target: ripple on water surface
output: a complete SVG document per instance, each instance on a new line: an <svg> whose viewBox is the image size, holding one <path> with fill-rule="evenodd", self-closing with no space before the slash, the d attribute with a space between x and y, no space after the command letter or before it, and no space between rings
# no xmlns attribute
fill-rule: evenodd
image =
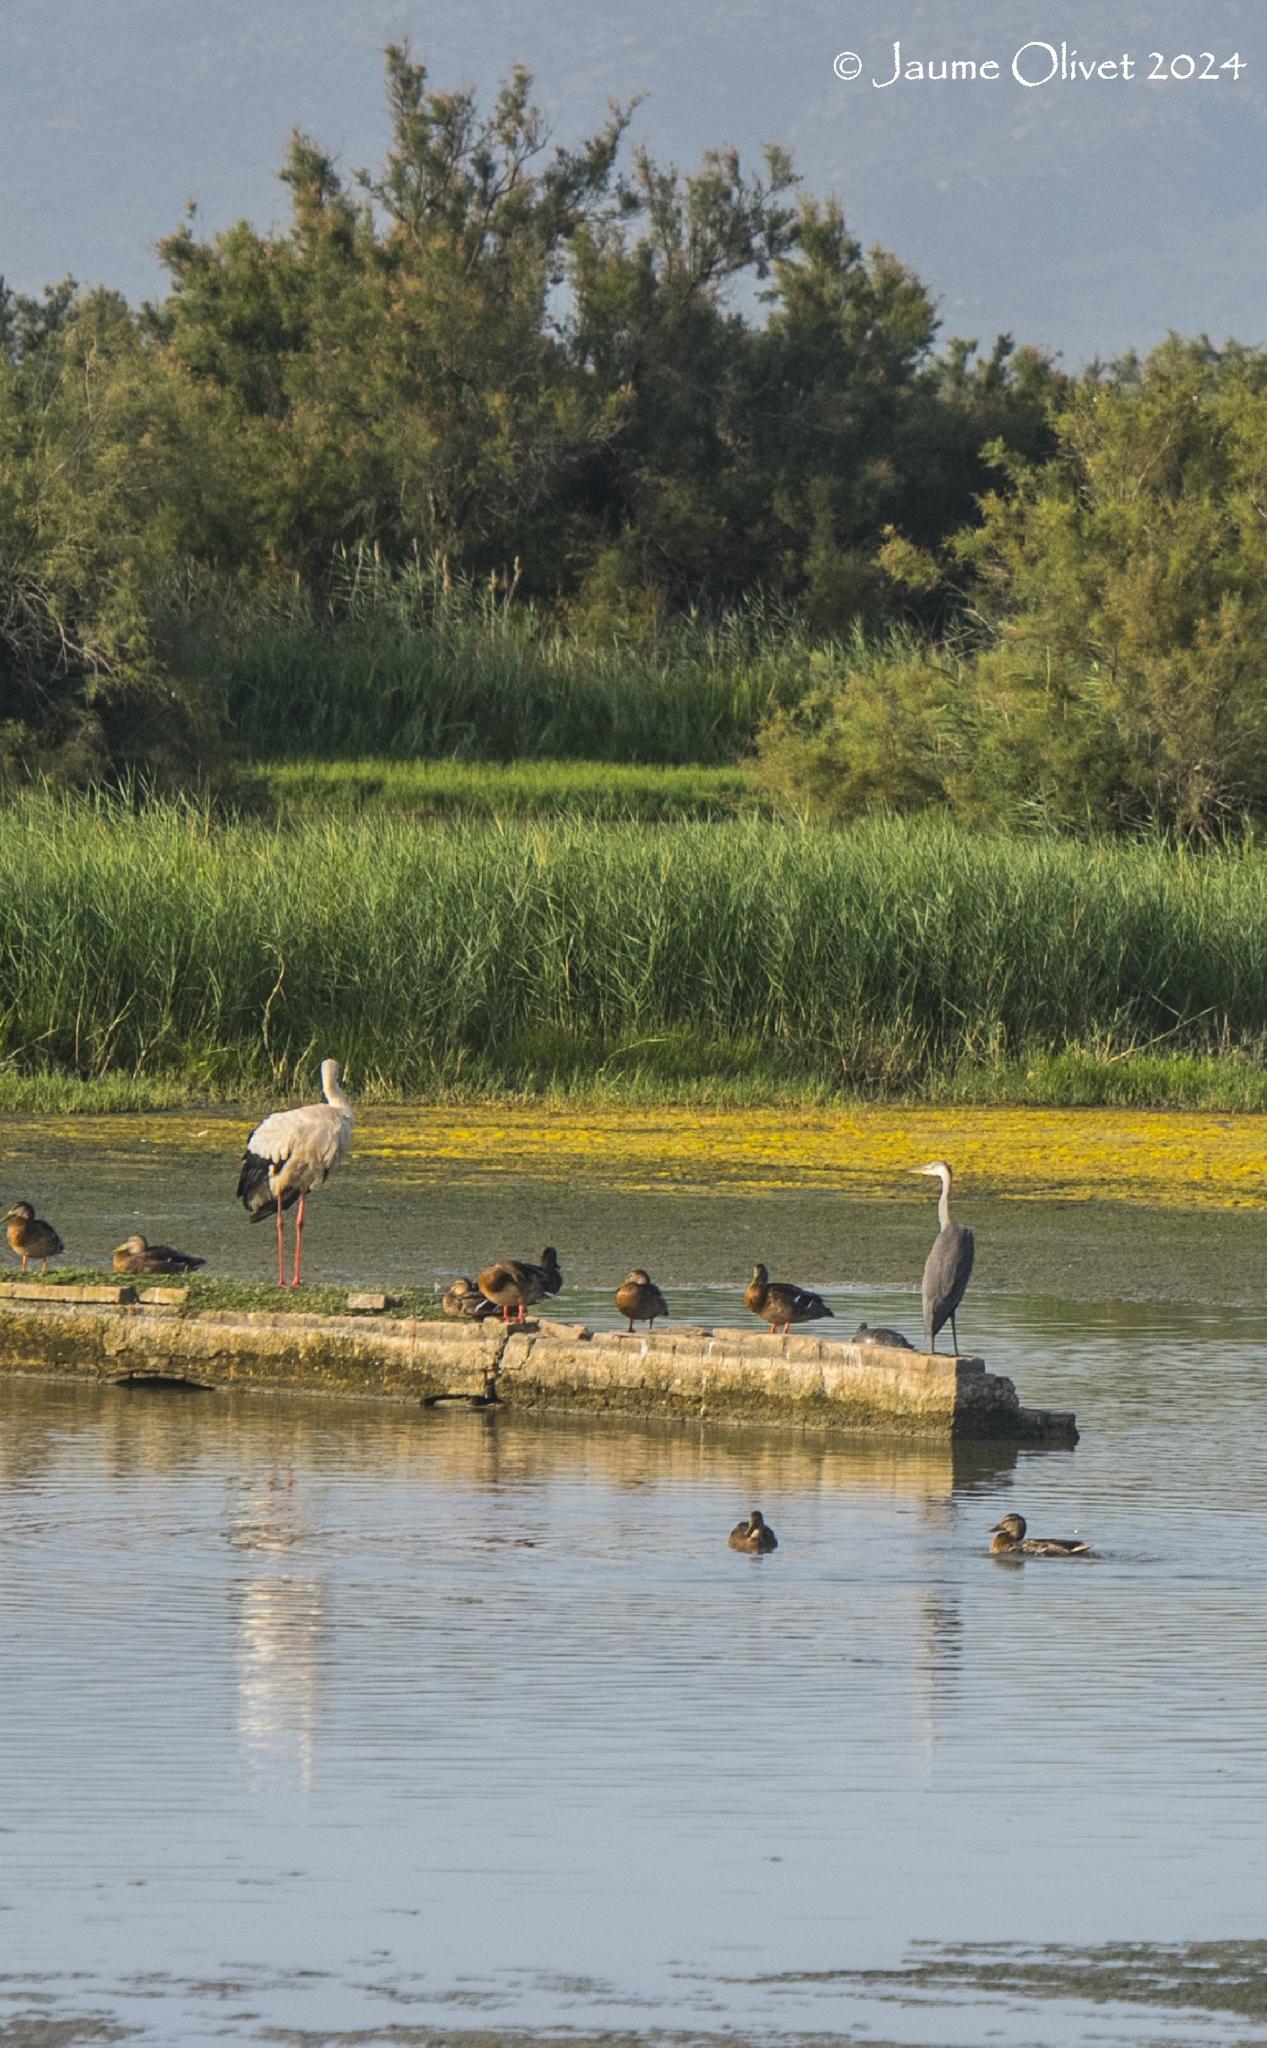
<svg viewBox="0 0 1267 2048"><path fill-rule="evenodd" d="M912 2042L1259 2041L1257 1892L1267 1772L1262 1696L1267 1526L1257 1433L1261 1365L1252 1315L1019 1300L982 1293L973 1304L972 1344L1020 1379L1026 1400L1077 1408L1084 1440L1072 1455L850 1444L736 1429L559 1422L221 1394L193 1403L149 1393L17 1380L0 1385L0 1698L5 1734L1 1929L0 2026L34 2012L96 2040L117 2025L151 2041L455 2039L480 2027L786 2034ZM1016 1506L1039 1532L1087 1534L1095 1559L1015 1566L985 1556L988 1525ZM912 1295L835 1289L839 1319L910 1322ZM750 1505L764 1507L781 1539L772 1558L736 1557L725 1532Z"/></svg>

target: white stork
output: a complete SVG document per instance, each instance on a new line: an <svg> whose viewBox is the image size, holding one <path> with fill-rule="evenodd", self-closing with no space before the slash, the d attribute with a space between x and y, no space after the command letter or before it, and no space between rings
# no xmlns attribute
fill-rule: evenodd
<svg viewBox="0 0 1267 2048"><path fill-rule="evenodd" d="M325 1101L268 1115L250 1135L243 1158L237 1192L254 1224L275 1212L277 1218L278 1284L285 1287L283 1212L298 1202L292 1288L301 1283L302 1234L306 1195L322 1185L350 1148L353 1119L351 1105L339 1085L339 1064L327 1058L320 1068Z"/></svg>

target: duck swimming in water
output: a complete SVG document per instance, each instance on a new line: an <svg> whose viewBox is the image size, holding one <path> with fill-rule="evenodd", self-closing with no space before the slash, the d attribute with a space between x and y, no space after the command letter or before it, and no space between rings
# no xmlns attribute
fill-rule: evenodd
<svg viewBox="0 0 1267 2048"><path fill-rule="evenodd" d="M770 1323L772 1334L782 1325L785 1335L792 1324L832 1316L833 1312L817 1294L791 1283L769 1280L767 1269L762 1263L753 1268L753 1278L744 1295L746 1308Z"/></svg>
<svg viewBox="0 0 1267 2048"><path fill-rule="evenodd" d="M47 1272L48 1260L64 1251L62 1240L52 1225L37 1217L33 1204L20 1200L11 1207L1 1220L5 1221L7 1240L11 1248L21 1259L21 1270L26 1273L32 1259L40 1259L42 1272Z"/></svg>
<svg viewBox="0 0 1267 2048"><path fill-rule="evenodd" d="M992 1527L991 1555L1060 1556L1091 1555L1091 1546L1083 1540L1028 1537L1026 1519L1018 1513L1009 1513Z"/></svg>
<svg viewBox="0 0 1267 2048"><path fill-rule="evenodd" d="M768 1553L777 1548L777 1539L774 1532L765 1522L760 1510L752 1510L746 1519L733 1528L728 1539L729 1547L750 1553Z"/></svg>

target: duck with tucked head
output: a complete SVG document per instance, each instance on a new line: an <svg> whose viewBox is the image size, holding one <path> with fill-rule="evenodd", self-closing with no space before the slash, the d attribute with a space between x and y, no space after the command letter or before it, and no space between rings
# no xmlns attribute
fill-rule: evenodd
<svg viewBox="0 0 1267 2048"><path fill-rule="evenodd" d="M850 1341L856 1345L870 1345L898 1349L914 1349L911 1343L903 1334L892 1328L883 1326L873 1328L862 1322Z"/></svg>
<svg viewBox="0 0 1267 2048"><path fill-rule="evenodd" d="M47 1272L49 1259L64 1252L62 1240L52 1225L38 1217L32 1204L26 1201L19 1201L11 1206L2 1219L6 1225L6 1237L11 1248L21 1259L21 1270L26 1273L33 1258L41 1260L41 1272Z"/></svg>
<svg viewBox="0 0 1267 2048"><path fill-rule="evenodd" d="M540 1265L505 1258L495 1262L478 1275L476 1285L485 1298L502 1311L503 1321L509 1321L511 1309L517 1310L517 1319L523 1323L527 1308L560 1291L563 1281L555 1247L548 1246L542 1251Z"/></svg>
<svg viewBox="0 0 1267 2048"><path fill-rule="evenodd" d="M668 1309L664 1296L645 1269L633 1269L615 1294L616 1308L628 1319L629 1333L633 1333L635 1321L646 1321L651 1328L656 1318L668 1316Z"/></svg>
<svg viewBox="0 0 1267 2048"><path fill-rule="evenodd" d="M113 1267L116 1272L135 1275L173 1275L197 1270L206 1263L205 1259L186 1254L166 1245L151 1245L141 1233L130 1235L113 1253Z"/></svg>
<svg viewBox="0 0 1267 2048"><path fill-rule="evenodd" d="M772 1335L781 1324L785 1335L793 1324L834 1316L818 1294L791 1283L769 1280L767 1269L764 1264L757 1264L744 1298L747 1309L770 1323Z"/></svg>
<svg viewBox="0 0 1267 2048"><path fill-rule="evenodd" d="M1091 1545L1077 1538L1059 1539L1028 1537L1026 1519L1018 1513L1008 1513L996 1525L992 1524L990 1554L997 1555L1060 1557L1091 1554Z"/></svg>
<svg viewBox="0 0 1267 2048"><path fill-rule="evenodd" d="M442 1296L441 1305L446 1314L455 1318L478 1321L497 1315L496 1305L484 1296L471 1278L462 1277L452 1283Z"/></svg>
<svg viewBox="0 0 1267 2048"><path fill-rule="evenodd" d="M755 1554L772 1552L777 1546L777 1539L774 1532L765 1522L760 1510L752 1510L746 1519L732 1529L728 1540L730 1548Z"/></svg>

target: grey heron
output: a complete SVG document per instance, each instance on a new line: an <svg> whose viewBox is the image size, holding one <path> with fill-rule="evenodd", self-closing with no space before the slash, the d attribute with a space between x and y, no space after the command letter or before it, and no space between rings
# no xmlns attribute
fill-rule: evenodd
<svg viewBox="0 0 1267 2048"><path fill-rule="evenodd" d="M925 1328L930 1351L935 1351L937 1333L949 1320L956 1354L958 1349L955 1315L965 1293L973 1267L975 1247L972 1230L952 1221L950 1213L950 1195L953 1179L952 1168L945 1160L935 1160L911 1171L936 1178L942 1183L938 1210L940 1230L926 1261L922 1279L922 1293Z"/></svg>

